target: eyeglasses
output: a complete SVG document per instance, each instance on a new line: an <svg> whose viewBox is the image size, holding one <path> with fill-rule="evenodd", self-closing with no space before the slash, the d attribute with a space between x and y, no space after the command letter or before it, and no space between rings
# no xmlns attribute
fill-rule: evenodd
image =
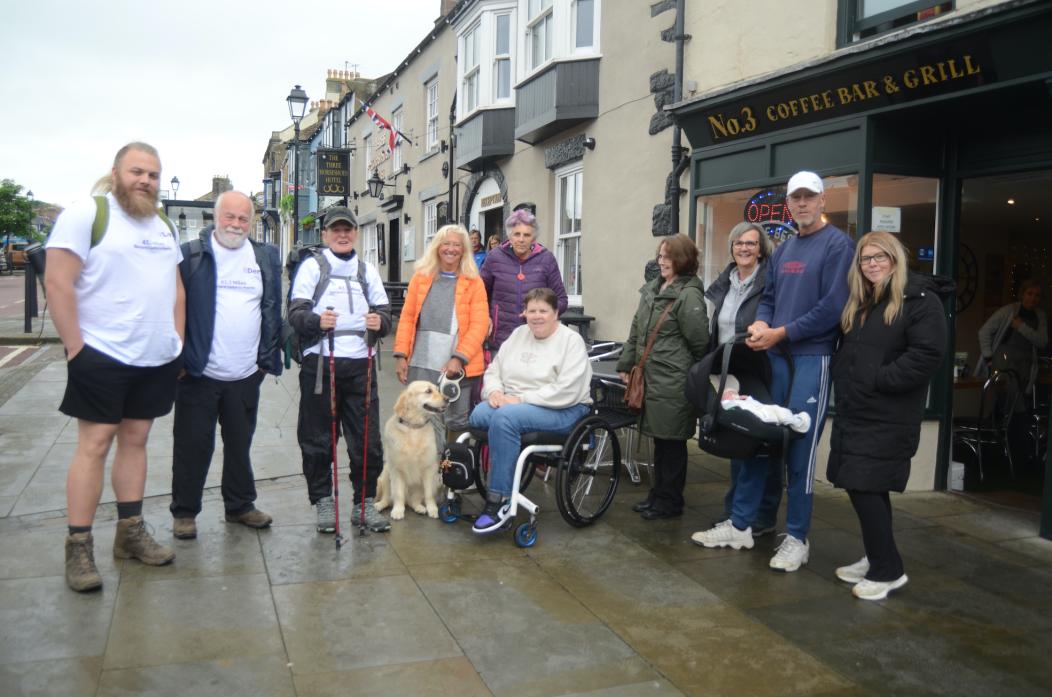
<svg viewBox="0 0 1052 697"><path fill-rule="evenodd" d="M759 241L737 240L732 243L733 248L755 248L759 246Z"/></svg>
<svg viewBox="0 0 1052 697"><path fill-rule="evenodd" d="M861 256L859 259L859 266L865 266L872 262L880 264L887 262L890 258L888 254L882 252L873 255Z"/></svg>

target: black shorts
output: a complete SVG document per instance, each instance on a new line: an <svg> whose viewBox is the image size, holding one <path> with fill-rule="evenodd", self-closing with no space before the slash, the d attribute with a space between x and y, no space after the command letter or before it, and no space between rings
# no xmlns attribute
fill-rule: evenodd
<svg viewBox="0 0 1052 697"><path fill-rule="evenodd" d="M127 365L85 344L83 348L67 365L67 386L59 409L63 414L95 423L119 424L123 418L140 419L153 419L169 413L173 406L177 378L183 361L180 357L167 364L154 367L140 367Z"/></svg>

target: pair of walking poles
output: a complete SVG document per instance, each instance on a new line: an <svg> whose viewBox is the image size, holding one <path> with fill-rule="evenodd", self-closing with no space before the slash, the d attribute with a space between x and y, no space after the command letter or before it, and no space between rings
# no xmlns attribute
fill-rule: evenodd
<svg viewBox="0 0 1052 697"><path fill-rule="evenodd" d="M339 499L337 420L335 369L335 329L328 331L329 375L331 431L332 482L334 499L335 525L335 545L337 550L341 549L343 542L340 526ZM359 536L366 536L365 506L365 498L369 434L369 414L371 402L371 393L373 346L367 329L366 338L367 353L364 426L361 483L360 487ZM373 312L375 308L369 307L369 313ZM327 310L334 310L332 306Z"/></svg>

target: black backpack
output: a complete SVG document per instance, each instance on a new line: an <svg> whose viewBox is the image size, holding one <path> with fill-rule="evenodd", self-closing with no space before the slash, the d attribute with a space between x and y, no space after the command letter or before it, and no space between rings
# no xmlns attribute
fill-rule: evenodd
<svg viewBox="0 0 1052 697"><path fill-rule="evenodd" d="M453 490L464 490L475 484L477 465L475 459L475 450L466 444L453 442L448 444L443 452L440 466L443 484Z"/></svg>
<svg viewBox="0 0 1052 697"><path fill-rule="evenodd" d="M286 263L289 282L289 289L286 296L282 327L282 339L285 367L290 369L292 361L301 364L304 351L321 341L321 335L309 336L301 336L290 324L288 318L288 310L296 274L304 261L309 258L314 258L318 264L320 271L319 279L312 297L312 305L316 305L324 293L332 277L331 266L323 253L323 247L319 245L313 245L296 248L290 251ZM366 263L359 258L356 278L367 301L369 296L369 288L366 276Z"/></svg>

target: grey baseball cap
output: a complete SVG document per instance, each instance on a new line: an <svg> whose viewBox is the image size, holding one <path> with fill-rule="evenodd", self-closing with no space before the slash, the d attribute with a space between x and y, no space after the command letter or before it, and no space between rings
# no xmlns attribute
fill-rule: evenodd
<svg viewBox="0 0 1052 697"><path fill-rule="evenodd" d="M353 227L359 227L356 218L351 210L346 207L340 206L336 206L325 211L324 218L324 226L327 228L340 221L346 222Z"/></svg>

